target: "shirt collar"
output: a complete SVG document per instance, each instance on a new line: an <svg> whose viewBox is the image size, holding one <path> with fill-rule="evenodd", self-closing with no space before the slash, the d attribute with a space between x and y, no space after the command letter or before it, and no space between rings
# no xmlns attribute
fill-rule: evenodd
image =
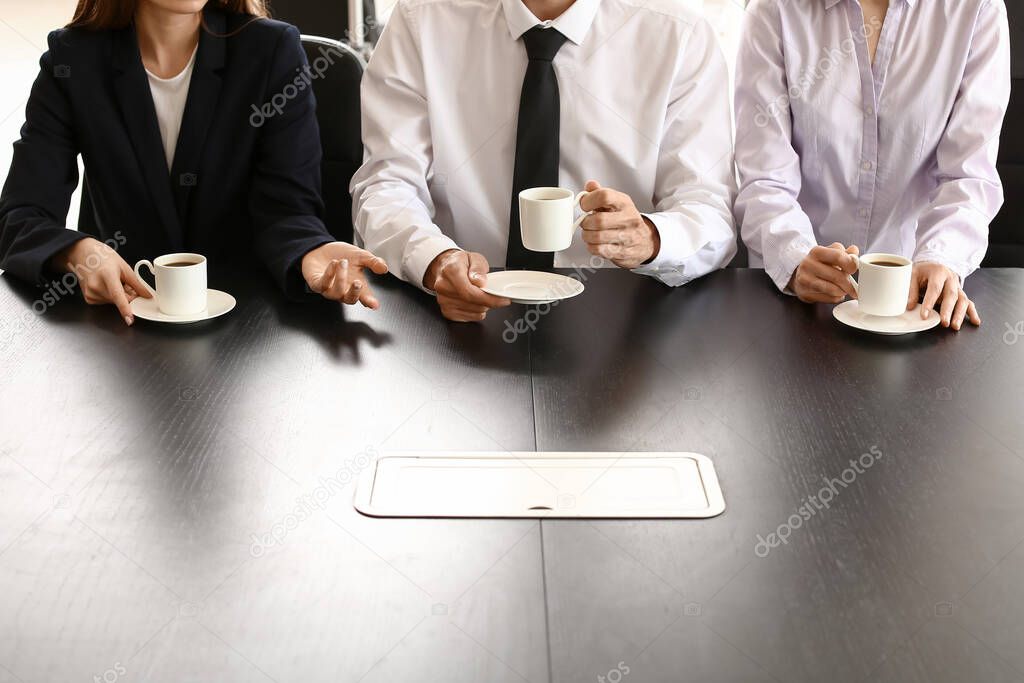
<svg viewBox="0 0 1024 683"><path fill-rule="evenodd" d="M551 27L555 28L576 45L581 45L593 22L601 0L576 0L564 13L549 23ZM502 0L503 10L512 38L517 41L526 31L542 23L526 6L522 0Z"/></svg>

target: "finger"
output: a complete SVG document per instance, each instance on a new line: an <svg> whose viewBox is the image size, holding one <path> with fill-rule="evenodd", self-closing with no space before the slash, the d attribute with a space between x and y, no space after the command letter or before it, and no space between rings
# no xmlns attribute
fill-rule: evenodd
<svg viewBox="0 0 1024 683"><path fill-rule="evenodd" d="M366 250L360 249L354 261L355 265L367 268L377 275L382 275L388 272L388 267L384 259L377 256Z"/></svg>
<svg viewBox="0 0 1024 683"><path fill-rule="evenodd" d="M584 211L618 211L625 207L626 197L621 193L615 190L608 188L601 188L589 192L580 199L580 208Z"/></svg>
<svg viewBox="0 0 1024 683"><path fill-rule="evenodd" d="M362 287L359 295L358 300L364 307L373 310L379 309L380 305L379 301L373 293L369 285L367 284Z"/></svg>
<svg viewBox="0 0 1024 683"><path fill-rule="evenodd" d="M152 298L153 295L146 283L125 263L121 270L121 278L123 282L133 290L135 294L147 299Z"/></svg>
<svg viewBox="0 0 1024 683"><path fill-rule="evenodd" d="M943 326L948 327L951 322L951 318L954 308L958 302L959 288L959 283L955 277L947 277L944 288L940 309L941 322Z"/></svg>
<svg viewBox="0 0 1024 683"><path fill-rule="evenodd" d="M494 308L510 305L510 300L486 293L480 288L486 285L487 280L486 276L489 271L489 264L486 258L481 254L473 252L467 252L465 270L459 272L464 273L464 279L454 281L454 296L464 304L469 304Z"/></svg>
<svg viewBox="0 0 1024 683"><path fill-rule="evenodd" d="M851 245L846 248L846 253L859 256L860 252L859 248L855 245Z"/></svg>
<svg viewBox="0 0 1024 683"><path fill-rule="evenodd" d="M134 320L129 301L119 278L115 274L111 273L103 278L107 291L107 299L114 304L125 323L129 326L133 324Z"/></svg>
<svg viewBox="0 0 1024 683"><path fill-rule="evenodd" d="M331 292L336 284L340 270L340 261L336 260L332 260L328 264L318 282L319 289L319 293L326 298L331 298Z"/></svg>
<svg viewBox="0 0 1024 683"><path fill-rule="evenodd" d="M838 243L834 244L839 246L826 247L818 246L811 249L809 256L811 260L831 266L840 269L844 272L850 274L856 272L857 268L857 261Z"/></svg>
<svg viewBox="0 0 1024 683"><path fill-rule="evenodd" d="M588 180L583 189L587 192L592 192L596 190L600 189L601 186L599 182L595 180Z"/></svg>
<svg viewBox="0 0 1024 683"><path fill-rule="evenodd" d="M962 290L959 294L955 308L953 312L950 325L952 329L957 331L960 330L968 308L971 302L964 292Z"/></svg>
<svg viewBox="0 0 1024 683"><path fill-rule="evenodd" d="M806 272L799 276L798 284L803 291L808 292L812 292L823 296L830 300L839 297L845 298L846 293L843 289L833 282L810 273Z"/></svg>
<svg viewBox="0 0 1024 683"><path fill-rule="evenodd" d="M907 310L909 311L915 309L920 302L920 284L919 279L915 273L911 279L910 290L908 295Z"/></svg>
<svg viewBox="0 0 1024 683"><path fill-rule="evenodd" d="M975 326L980 326L982 321L979 314L973 301L970 301L968 307L968 318Z"/></svg>
<svg viewBox="0 0 1024 683"><path fill-rule="evenodd" d="M614 261L622 257L623 249L621 245L608 243L609 244L587 244L588 251L592 254L599 256L610 261Z"/></svg>
<svg viewBox="0 0 1024 683"><path fill-rule="evenodd" d="M930 315L941 294L946 276L936 276L929 279L926 291L923 299L921 315L922 319L927 319Z"/></svg>
<svg viewBox="0 0 1024 683"><path fill-rule="evenodd" d="M329 289L325 296L333 300L344 301L352 283L348 258L342 258L336 268L336 273Z"/></svg>
<svg viewBox="0 0 1024 683"><path fill-rule="evenodd" d="M482 313L486 313L489 309L485 306L467 303L459 299L448 297L439 297L438 303L445 309L461 311L471 316L476 316Z"/></svg>
<svg viewBox="0 0 1024 683"><path fill-rule="evenodd" d="M804 269L807 274L818 280L827 282L833 285L845 295L856 299L856 290L845 272L835 267L811 260L804 263Z"/></svg>
<svg viewBox="0 0 1024 683"><path fill-rule="evenodd" d="M581 233L585 243L590 244L623 244L631 241L631 237L626 230L612 227L604 228L585 228ZM602 214L593 214L595 216Z"/></svg>
<svg viewBox="0 0 1024 683"><path fill-rule="evenodd" d="M338 262L333 260L327 264L322 273L312 278L312 281L308 283L311 289L315 292L320 294L324 294L333 281Z"/></svg>
<svg viewBox="0 0 1024 683"><path fill-rule="evenodd" d="M352 282L349 288L342 299L345 304L349 305L353 305L358 302L364 288L364 286L361 280L356 279L356 280Z"/></svg>
<svg viewBox="0 0 1024 683"><path fill-rule="evenodd" d="M481 254L474 252L466 252L467 259L469 278L472 282L478 286L484 286L486 283L486 276L489 272L489 264L486 258Z"/></svg>
<svg viewBox="0 0 1024 683"><path fill-rule="evenodd" d="M442 306L442 312L444 317L455 322L470 322L481 321L486 318L487 308L455 306Z"/></svg>

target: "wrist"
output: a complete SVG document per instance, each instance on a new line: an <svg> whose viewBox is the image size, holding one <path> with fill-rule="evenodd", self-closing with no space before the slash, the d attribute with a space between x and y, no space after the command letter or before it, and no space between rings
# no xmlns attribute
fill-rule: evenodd
<svg viewBox="0 0 1024 683"><path fill-rule="evenodd" d="M446 260L451 257L451 255L459 252L459 249L449 249L442 252L435 257L428 266L423 278L422 284L425 289L433 291L437 279L441 268Z"/></svg>
<svg viewBox="0 0 1024 683"><path fill-rule="evenodd" d="M73 264L77 262L76 253L82 249L88 248L88 243L98 241L91 237L84 237L79 239L56 254L50 259L49 264L52 269L58 272L71 272Z"/></svg>
<svg viewBox="0 0 1024 683"><path fill-rule="evenodd" d="M649 257L643 262L643 265L649 264L655 260L660 253L661 242L660 238L660 234L655 224L647 216L642 216L642 219L649 230L652 244L651 253Z"/></svg>

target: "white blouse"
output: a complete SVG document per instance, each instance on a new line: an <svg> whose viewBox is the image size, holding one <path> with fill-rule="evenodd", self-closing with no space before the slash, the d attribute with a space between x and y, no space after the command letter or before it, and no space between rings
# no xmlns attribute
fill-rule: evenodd
<svg viewBox="0 0 1024 683"><path fill-rule="evenodd" d="M196 57L196 48L184 69L177 75L166 79L161 78L146 70L165 153L168 169L172 166L175 151L187 98L192 73Z"/></svg>

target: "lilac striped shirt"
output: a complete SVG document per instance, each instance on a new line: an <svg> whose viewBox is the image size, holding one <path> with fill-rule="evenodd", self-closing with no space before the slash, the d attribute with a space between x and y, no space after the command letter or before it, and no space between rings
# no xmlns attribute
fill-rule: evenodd
<svg viewBox="0 0 1024 683"><path fill-rule="evenodd" d="M1009 96L1010 70L1008 23L1003 0L892 0L883 25L865 25L859 0L752 0L747 9L736 72L737 163L741 186L735 207L752 266L763 266L779 288L784 290L800 261L815 244L856 244L863 253L881 251L946 265L964 279L979 266L987 248L988 226L1003 202L1002 186L995 168L999 135ZM865 37L872 31L881 31L873 65Z"/></svg>

